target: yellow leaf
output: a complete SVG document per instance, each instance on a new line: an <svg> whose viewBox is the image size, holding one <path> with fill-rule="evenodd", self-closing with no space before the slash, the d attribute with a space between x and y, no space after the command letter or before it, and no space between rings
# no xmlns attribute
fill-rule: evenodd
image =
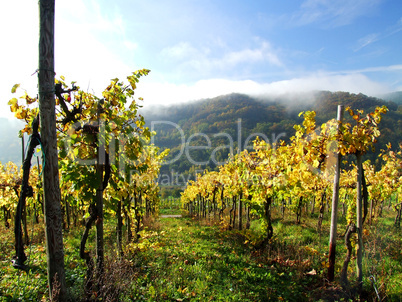
<svg viewBox="0 0 402 302"><path fill-rule="evenodd" d="M8 105L18 105L18 101L17 98L11 98L13 99L9 100Z"/></svg>
<svg viewBox="0 0 402 302"><path fill-rule="evenodd" d="M27 104L31 104L35 102L36 102L36 98L32 98L27 95L25 97Z"/></svg>
<svg viewBox="0 0 402 302"><path fill-rule="evenodd" d="M19 107L18 104L16 105L12 105L10 108L11 112L16 112L17 111Z"/></svg>
<svg viewBox="0 0 402 302"><path fill-rule="evenodd" d="M18 109L15 114L15 117L19 119L25 119L27 115L27 114L26 110L21 109L23 108L18 108Z"/></svg>

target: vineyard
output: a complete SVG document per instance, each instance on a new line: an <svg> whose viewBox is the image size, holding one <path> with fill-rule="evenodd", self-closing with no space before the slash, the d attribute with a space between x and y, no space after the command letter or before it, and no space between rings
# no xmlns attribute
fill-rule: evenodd
<svg viewBox="0 0 402 302"><path fill-rule="evenodd" d="M63 76L55 83L58 156L58 180L61 192L61 213L67 298L72 301L284 301L341 300L398 301L402 294L402 245L400 228L402 207L402 146L387 145L375 162L363 161L364 155L372 151L381 134L378 126L388 109L384 106L365 113L357 108L344 108L347 117L317 125L315 111L302 112L303 123L294 126L295 133L288 143L270 144L258 138L254 141L252 150L243 150L213 171L206 171L194 181L189 181L180 199L161 199L157 178L169 150L161 151L151 143L152 132L145 126L145 120L139 113L141 99L135 101L134 96L138 81L150 71L143 68L127 77L128 83L114 78L100 98L79 88L75 82L67 83ZM41 142L38 99L25 94L8 102L17 119L27 122L19 135L30 139L24 144L22 168L12 163L0 164L1 262L0 301L47 301L64 285L51 282L52 290L49 297L45 253L48 242L56 239L45 237L46 208L44 201L43 169L49 164ZM162 218L160 214L182 214L182 218ZM12 90L16 94L21 88L16 84Z"/></svg>

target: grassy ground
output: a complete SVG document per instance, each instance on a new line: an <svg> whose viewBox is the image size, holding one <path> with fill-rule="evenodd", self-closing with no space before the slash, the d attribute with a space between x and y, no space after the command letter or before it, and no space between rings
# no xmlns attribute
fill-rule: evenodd
<svg viewBox="0 0 402 302"><path fill-rule="evenodd" d="M314 282L316 276L310 276L296 283L299 272L291 269L291 265L283 266L277 263L264 261L259 253L254 251L251 245L244 244L244 237L233 232L221 231L215 226L202 225L187 218L175 219L168 218L160 220L153 225L156 230L148 238L144 238L146 253L136 246L138 253L133 252L133 259L137 259L138 263L148 262L146 266L147 273L143 276L146 287L137 288L130 298L138 300L142 298L156 300L172 299L180 301L185 300L216 301L273 301L284 300L298 301L307 300L309 285ZM308 264L305 271L309 271Z"/></svg>
<svg viewBox="0 0 402 302"><path fill-rule="evenodd" d="M105 234L107 245L105 296L103 302L113 298L120 301L351 301L356 297L353 291L355 264L353 259L349 267L350 290L344 292L336 282L329 284L326 280L328 237L328 222L324 223L321 233L316 230L317 217L303 217L301 225L295 225L292 215L283 220L274 216L274 237L265 249L256 248L260 239L259 223L253 222L250 230L226 230L225 224L217 225L209 221L199 221L193 218L162 218L149 220L138 242L125 245L125 255L120 261L116 253L115 226L108 221ZM392 226L392 213L385 213L384 217L365 227L364 290L364 301L376 301L376 293L369 277L372 276L381 300L400 301L402 294L402 241L401 232ZM47 301L46 259L42 226L32 224L32 243L26 250L31 271L27 274L13 269L10 263L13 252L13 231L0 226L0 301ZM66 276L72 301L82 301L85 270L85 265L78 255L78 250L82 228L65 233ZM341 237L338 243L337 277L344 258L344 246ZM177 210L166 210L163 214L178 214ZM339 233L345 228L340 218ZM93 232L88 242L94 242ZM96 299L95 293L91 298Z"/></svg>

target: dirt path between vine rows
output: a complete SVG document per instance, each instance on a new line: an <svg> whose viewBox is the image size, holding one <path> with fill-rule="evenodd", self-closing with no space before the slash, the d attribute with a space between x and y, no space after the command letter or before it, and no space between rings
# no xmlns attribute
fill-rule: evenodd
<svg viewBox="0 0 402 302"><path fill-rule="evenodd" d="M163 218L180 218L183 216L179 214L175 214L177 215L161 215L158 217Z"/></svg>

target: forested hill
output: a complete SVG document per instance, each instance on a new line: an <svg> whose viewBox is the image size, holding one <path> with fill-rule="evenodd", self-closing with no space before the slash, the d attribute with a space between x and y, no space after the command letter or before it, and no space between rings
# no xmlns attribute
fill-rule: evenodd
<svg viewBox="0 0 402 302"><path fill-rule="evenodd" d="M278 138L286 141L294 134L293 126L301 122L302 118L298 116L300 111L313 110L317 111L317 125L337 117L336 113L338 104L349 106L353 109L362 109L366 112L374 110L376 106L386 105L389 109L381 124L382 134L377 147L377 151L385 147L386 142L391 142L395 149L402 138L402 103L397 94L393 95L395 102L367 96L362 94L353 94L345 92L318 91L313 93L278 97L255 98L240 94L232 94L194 102L149 110L142 112L148 125L158 132L153 142L162 149L171 148L171 153L169 158L170 164L163 167L162 173L179 173L183 179L193 178L195 169L214 168L225 160L230 152L237 152L238 148L245 149L245 144L250 145L255 136L265 137L272 143ZM184 141L190 148L183 146Z"/></svg>
<svg viewBox="0 0 402 302"><path fill-rule="evenodd" d="M394 102L399 105L402 105L402 91L397 91L395 92L394 92L382 95L380 98L385 100Z"/></svg>
<svg viewBox="0 0 402 302"><path fill-rule="evenodd" d="M370 97L360 94L352 94L345 92L335 92L319 91L314 93L276 97L256 98L239 94L231 94L210 99L206 99L184 104L152 109L142 112L149 127L153 127L158 132L153 142L162 149L169 148L171 153L168 159L170 163L162 167L161 181L167 174L166 183L184 185L188 179L193 179L195 175L195 170L212 169L216 168L216 163L223 163L229 154L245 148L245 143L250 146L256 135L267 138L271 143L277 140L288 140L294 133L293 126L303 120L298 115L300 111L313 110L317 111L317 119L318 125L335 117L338 103L356 109L362 109L366 112L385 104L390 110L385 116L380 125L382 134L376 147L377 152L390 142L395 149L402 138L402 92L396 92L382 96L382 99ZM2 164L11 161L21 164L21 141L18 137L18 131L22 126L17 122L2 118L0 122L0 127L2 134L0 141ZM189 144L191 148L186 148L183 142ZM374 160L376 155L369 155Z"/></svg>

